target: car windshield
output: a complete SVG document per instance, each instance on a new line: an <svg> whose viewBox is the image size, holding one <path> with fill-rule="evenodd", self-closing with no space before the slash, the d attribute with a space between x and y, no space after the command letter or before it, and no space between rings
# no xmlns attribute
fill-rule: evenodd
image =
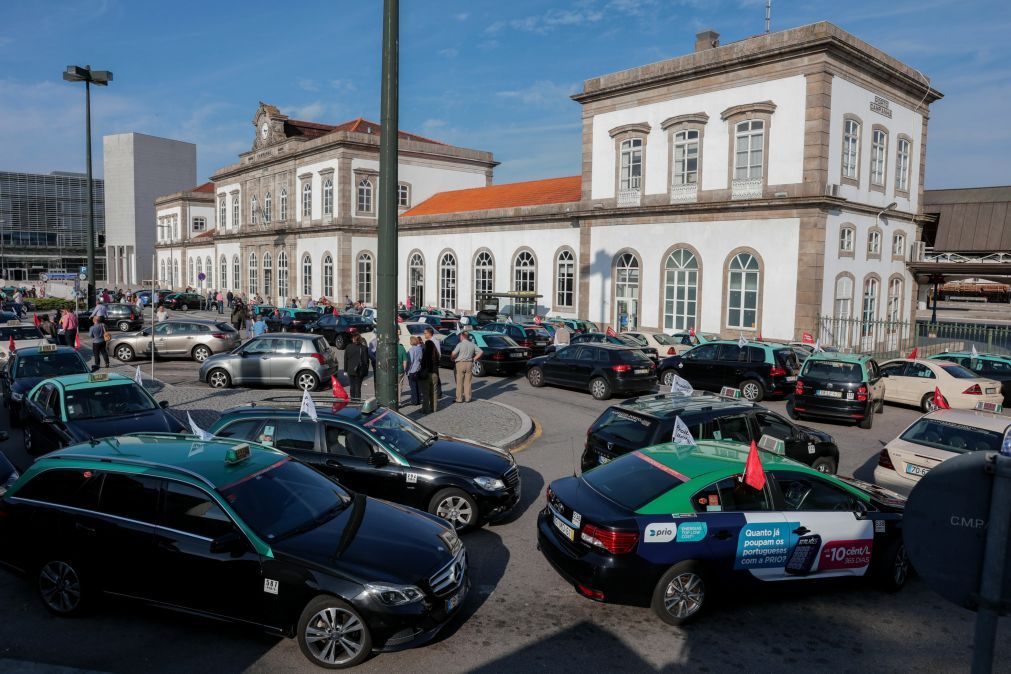
<svg viewBox="0 0 1011 674"><path fill-rule="evenodd" d="M856 383L863 381L862 367L858 364L840 361L809 360L806 361L802 376L826 381Z"/></svg>
<svg viewBox="0 0 1011 674"><path fill-rule="evenodd" d="M17 360L13 374L13 378L45 378L64 375L86 373L90 371L87 365L77 353L65 353L49 353L23 357Z"/></svg>
<svg viewBox="0 0 1011 674"><path fill-rule="evenodd" d="M487 348L505 348L518 346L512 339L504 335L483 335L482 338Z"/></svg>
<svg viewBox="0 0 1011 674"><path fill-rule="evenodd" d="M584 473L583 478L589 486L605 497L630 510L636 510L686 481L681 475L641 452L636 451Z"/></svg>
<svg viewBox="0 0 1011 674"><path fill-rule="evenodd" d="M999 451L1003 436L1001 432L954 423L937 418L921 418L901 435L900 439L916 444L961 454L973 451Z"/></svg>
<svg viewBox="0 0 1011 674"><path fill-rule="evenodd" d="M67 391L65 395L66 399L66 412L68 421L125 415L158 409L157 403L138 385L131 381L130 383L84 388Z"/></svg>
<svg viewBox="0 0 1011 674"><path fill-rule="evenodd" d="M644 346L648 345L648 340L644 336L640 335L626 334L625 338L636 345L640 346Z"/></svg>
<svg viewBox="0 0 1011 674"><path fill-rule="evenodd" d="M9 340L12 335L15 340L39 340L45 338L40 330L33 326L4 326L0 328L0 337L4 340Z"/></svg>
<svg viewBox="0 0 1011 674"><path fill-rule="evenodd" d="M654 340L661 345L670 346L678 344L680 342L669 336L662 333L654 333L653 336Z"/></svg>
<svg viewBox="0 0 1011 674"><path fill-rule="evenodd" d="M392 410L384 409L377 412L362 423L362 428L370 433L378 440L403 455L407 455L434 442L437 436L430 431Z"/></svg>
<svg viewBox="0 0 1011 674"><path fill-rule="evenodd" d="M951 364L953 365L942 365L940 366L942 370L951 376L958 379L974 379L978 377L975 373L959 365Z"/></svg>
<svg viewBox="0 0 1011 674"><path fill-rule="evenodd" d="M410 324L406 326L409 334L414 335L421 335L424 333L426 326L423 324Z"/></svg>
<svg viewBox="0 0 1011 674"><path fill-rule="evenodd" d="M338 485L308 466L286 459L270 468L218 489L222 495L241 518L257 535L267 541L273 541L315 528L347 507L351 500L349 494Z"/></svg>
<svg viewBox="0 0 1011 674"><path fill-rule="evenodd" d="M609 408L590 429L590 434L618 441L627 448L639 448L649 445L655 430L658 424L658 420L640 416L621 409Z"/></svg>

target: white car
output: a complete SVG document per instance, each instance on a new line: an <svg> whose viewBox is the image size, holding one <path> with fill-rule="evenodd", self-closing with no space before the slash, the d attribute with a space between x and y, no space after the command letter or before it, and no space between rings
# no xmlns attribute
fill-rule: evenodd
<svg viewBox="0 0 1011 674"><path fill-rule="evenodd" d="M410 321L412 322L406 322L398 323L398 342L406 348L410 348L410 337L413 336L423 337L425 328L435 328L431 324L427 324L423 322ZM435 330L434 337L437 341L441 341L444 335Z"/></svg>
<svg viewBox="0 0 1011 674"><path fill-rule="evenodd" d="M881 364L881 376L887 378L885 400L890 403L900 403L918 406L926 413L937 409L934 400L935 389L939 390L952 409L974 410L979 402L1002 404L1001 382L982 378L971 371L959 365L947 361L918 359L896 359Z"/></svg>
<svg viewBox="0 0 1011 674"><path fill-rule="evenodd" d="M0 360L6 360L9 356L10 338L14 337L15 348L34 347L51 343L50 339L43 334L40 329L30 322L23 322L16 320L11 320L0 326Z"/></svg>
<svg viewBox="0 0 1011 674"><path fill-rule="evenodd" d="M919 418L896 438L887 444L880 454L878 464L874 471L874 479L877 484L907 496L919 480L938 464L957 455L975 451L999 451L1004 435L1011 426L1011 417L998 413L979 410L951 410L936 410ZM992 409L1001 410L1000 405L989 405ZM980 408L988 405L981 403Z"/></svg>
<svg viewBox="0 0 1011 674"><path fill-rule="evenodd" d="M623 332L622 335L629 337L642 346L646 346L656 348L658 356L678 355L693 347L689 341L689 337L686 332L683 338L680 336L672 336L659 332L651 332L633 331L631 332Z"/></svg>

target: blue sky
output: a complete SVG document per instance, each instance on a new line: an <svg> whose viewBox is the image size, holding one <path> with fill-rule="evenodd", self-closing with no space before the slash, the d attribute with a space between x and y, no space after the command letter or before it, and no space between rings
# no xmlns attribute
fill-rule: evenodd
<svg viewBox="0 0 1011 674"><path fill-rule="evenodd" d="M102 134L134 131L181 139L198 144L198 175L203 179L250 147L254 131L250 121L260 100L271 102L291 117L333 123L362 116L378 121L382 2L288 0L284 2L150 2L131 0L5 2L0 30L0 170L83 170L83 91L60 78L66 64L88 64L115 72L114 84L92 97L97 149ZM587 78L691 52L697 30L714 28L725 44L763 31L764 0L585 0L555 1L401 0L401 128L455 144L492 151L502 164L496 171L496 182L577 174L580 160L580 109L569 97ZM1011 4L1004 0L872 0L788 2L774 1L773 30L827 19L924 72L946 97L933 106L928 145L928 188L1011 184Z"/></svg>

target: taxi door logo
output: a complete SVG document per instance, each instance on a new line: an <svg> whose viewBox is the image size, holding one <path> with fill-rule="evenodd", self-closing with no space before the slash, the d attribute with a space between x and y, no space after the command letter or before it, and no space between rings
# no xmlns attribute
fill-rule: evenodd
<svg viewBox="0 0 1011 674"><path fill-rule="evenodd" d="M857 540L830 541L825 544L822 550L819 561L819 570L825 571L829 570L850 569L866 567L870 564L873 544L873 539Z"/></svg>
<svg viewBox="0 0 1011 674"><path fill-rule="evenodd" d="M657 523L653 524L647 524L645 528L644 539L644 543L664 543L673 541L677 533L677 525L674 523Z"/></svg>

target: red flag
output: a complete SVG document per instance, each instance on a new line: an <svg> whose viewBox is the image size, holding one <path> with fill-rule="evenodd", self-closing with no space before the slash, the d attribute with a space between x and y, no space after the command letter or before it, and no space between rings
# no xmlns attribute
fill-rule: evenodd
<svg viewBox="0 0 1011 674"><path fill-rule="evenodd" d="M692 327L690 327L688 333L691 337L695 337L696 335L695 329L692 325Z"/></svg>
<svg viewBox="0 0 1011 674"><path fill-rule="evenodd" d="M534 323L537 325L541 325L542 321L542 319L540 315L535 315L534 319Z"/></svg>
<svg viewBox="0 0 1011 674"><path fill-rule="evenodd" d="M909 359L916 359L918 356L918 347L914 347L914 349L909 353L908 358Z"/></svg>
<svg viewBox="0 0 1011 674"><path fill-rule="evenodd" d="M756 443L752 441L750 447L749 453L747 458L743 475L743 482L748 485L757 490L762 490L765 485L766 479Z"/></svg>
<svg viewBox="0 0 1011 674"><path fill-rule="evenodd" d="M348 394L335 375L331 375L331 386L333 397L341 400L348 401L350 398Z"/></svg>
<svg viewBox="0 0 1011 674"><path fill-rule="evenodd" d="M759 331L757 335L757 341L762 341L762 335L760 331Z"/></svg>
<svg viewBox="0 0 1011 674"><path fill-rule="evenodd" d="M802 343L807 344L814 344L815 340L812 334L808 332L802 332Z"/></svg>
<svg viewBox="0 0 1011 674"><path fill-rule="evenodd" d="M332 313L334 316L338 316L339 314L338 309L336 305L334 305Z"/></svg>
<svg viewBox="0 0 1011 674"><path fill-rule="evenodd" d="M951 409L947 401L941 393L939 387L935 387L935 390L933 398L933 402L937 409Z"/></svg>
<svg viewBox="0 0 1011 674"><path fill-rule="evenodd" d="M9 341L8 350L10 354L14 354L16 350L15 340L13 334L10 337Z"/></svg>
<svg viewBox="0 0 1011 674"><path fill-rule="evenodd" d="M36 327L40 327L41 323L36 311L36 313L33 313L33 323L34 323Z"/></svg>
<svg viewBox="0 0 1011 674"><path fill-rule="evenodd" d="M79 332L75 334L75 342L74 346L76 350L80 350L81 348L81 344L80 339Z"/></svg>
<svg viewBox="0 0 1011 674"><path fill-rule="evenodd" d="M610 337L618 336L617 335L617 334L611 327L607 327L606 331L606 335Z"/></svg>

